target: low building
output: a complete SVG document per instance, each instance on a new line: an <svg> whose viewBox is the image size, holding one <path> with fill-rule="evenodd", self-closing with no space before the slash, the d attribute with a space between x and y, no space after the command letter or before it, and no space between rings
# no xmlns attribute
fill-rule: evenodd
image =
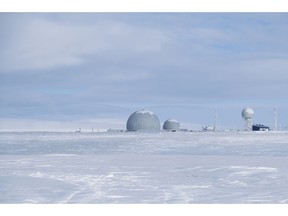
<svg viewBox="0 0 288 216"><path fill-rule="evenodd" d="M255 131L268 131L271 129L269 127L264 125L259 124L255 124L252 126L252 130Z"/></svg>
<svg viewBox="0 0 288 216"><path fill-rule="evenodd" d="M209 132L214 131L215 131L215 126L206 126L204 127L203 125L202 130L207 132L211 131Z"/></svg>

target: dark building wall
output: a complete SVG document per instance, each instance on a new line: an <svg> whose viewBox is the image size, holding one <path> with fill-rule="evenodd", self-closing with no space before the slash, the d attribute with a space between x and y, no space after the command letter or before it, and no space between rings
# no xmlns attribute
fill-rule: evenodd
<svg viewBox="0 0 288 216"><path fill-rule="evenodd" d="M263 125L260 125L256 124L258 125L253 125L252 128L253 131L267 131L271 129L267 126Z"/></svg>

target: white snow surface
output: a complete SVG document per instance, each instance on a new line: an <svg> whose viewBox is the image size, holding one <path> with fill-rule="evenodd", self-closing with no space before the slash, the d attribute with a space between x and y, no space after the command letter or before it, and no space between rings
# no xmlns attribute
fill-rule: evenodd
<svg viewBox="0 0 288 216"><path fill-rule="evenodd" d="M179 203L221 203L263 203L288 203L288 132L218 132L196 133L187 132L169 133L66 133L36 132L6 133L2 132L0 136L0 203L106 203L110 204L119 203L125 204L132 203L160 204Z"/></svg>
<svg viewBox="0 0 288 216"><path fill-rule="evenodd" d="M180 123L176 120L174 119L169 119L167 121L176 123Z"/></svg>
<svg viewBox="0 0 288 216"><path fill-rule="evenodd" d="M137 114L144 114L155 115L153 112L146 110L140 110L135 113Z"/></svg>

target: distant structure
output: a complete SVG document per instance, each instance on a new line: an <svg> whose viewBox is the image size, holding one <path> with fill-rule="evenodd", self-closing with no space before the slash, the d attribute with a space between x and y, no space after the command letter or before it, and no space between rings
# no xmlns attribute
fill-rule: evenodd
<svg viewBox="0 0 288 216"><path fill-rule="evenodd" d="M143 110L137 111L131 114L127 121L126 127L127 131L160 131L160 122L158 118L154 113L144 109Z"/></svg>
<svg viewBox="0 0 288 216"><path fill-rule="evenodd" d="M163 130L175 132L175 131L179 131L180 129L180 124L177 120L173 119L169 119L165 121L163 125Z"/></svg>
<svg viewBox="0 0 288 216"><path fill-rule="evenodd" d="M107 128L107 132L112 133L121 133L119 132L123 133L121 132L126 132L126 130L118 129L113 129L109 128L108 130Z"/></svg>
<svg viewBox="0 0 288 216"><path fill-rule="evenodd" d="M214 130L215 132L218 128L218 113L217 109L215 109L214 114Z"/></svg>
<svg viewBox="0 0 288 216"><path fill-rule="evenodd" d="M253 124L252 129L254 131L268 131L271 129L269 127L261 124Z"/></svg>
<svg viewBox="0 0 288 216"><path fill-rule="evenodd" d="M246 108L242 110L242 118L243 118L245 122L245 126L244 130L249 131L253 130L252 129L253 121L254 112L251 108L247 107Z"/></svg>
<svg viewBox="0 0 288 216"><path fill-rule="evenodd" d="M274 130L277 131L278 129L278 114L276 106L274 109Z"/></svg>
<svg viewBox="0 0 288 216"><path fill-rule="evenodd" d="M209 132L215 131L216 130L215 126L203 126L202 129L202 131Z"/></svg>

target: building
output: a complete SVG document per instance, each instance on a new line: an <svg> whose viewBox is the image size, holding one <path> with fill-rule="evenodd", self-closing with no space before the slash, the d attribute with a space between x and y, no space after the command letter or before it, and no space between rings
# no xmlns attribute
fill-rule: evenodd
<svg viewBox="0 0 288 216"><path fill-rule="evenodd" d="M255 124L252 126L252 130L255 131L268 131L271 129L269 127L264 125L259 124Z"/></svg>
<svg viewBox="0 0 288 216"><path fill-rule="evenodd" d="M180 129L180 124L177 120L173 119L169 119L165 121L163 125L163 130L175 132L175 131L179 131Z"/></svg>
<svg viewBox="0 0 288 216"><path fill-rule="evenodd" d="M202 130L206 132L216 131L215 130L215 126L204 126L206 127L202 127Z"/></svg>
<svg viewBox="0 0 288 216"><path fill-rule="evenodd" d="M160 131L160 122L157 116L153 112L146 110L139 110L141 111L137 111L131 114L127 121L126 127L127 131L147 131L151 132Z"/></svg>
<svg viewBox="0 0 288 216"><path fill-rule="evenodd" d="M245 122L245 126L244 130L249 131L253 130L252 129L253 121L254 112L250 107L246 107L246 108L242 110L241 115L242 113L242 117Z"/></svg>

